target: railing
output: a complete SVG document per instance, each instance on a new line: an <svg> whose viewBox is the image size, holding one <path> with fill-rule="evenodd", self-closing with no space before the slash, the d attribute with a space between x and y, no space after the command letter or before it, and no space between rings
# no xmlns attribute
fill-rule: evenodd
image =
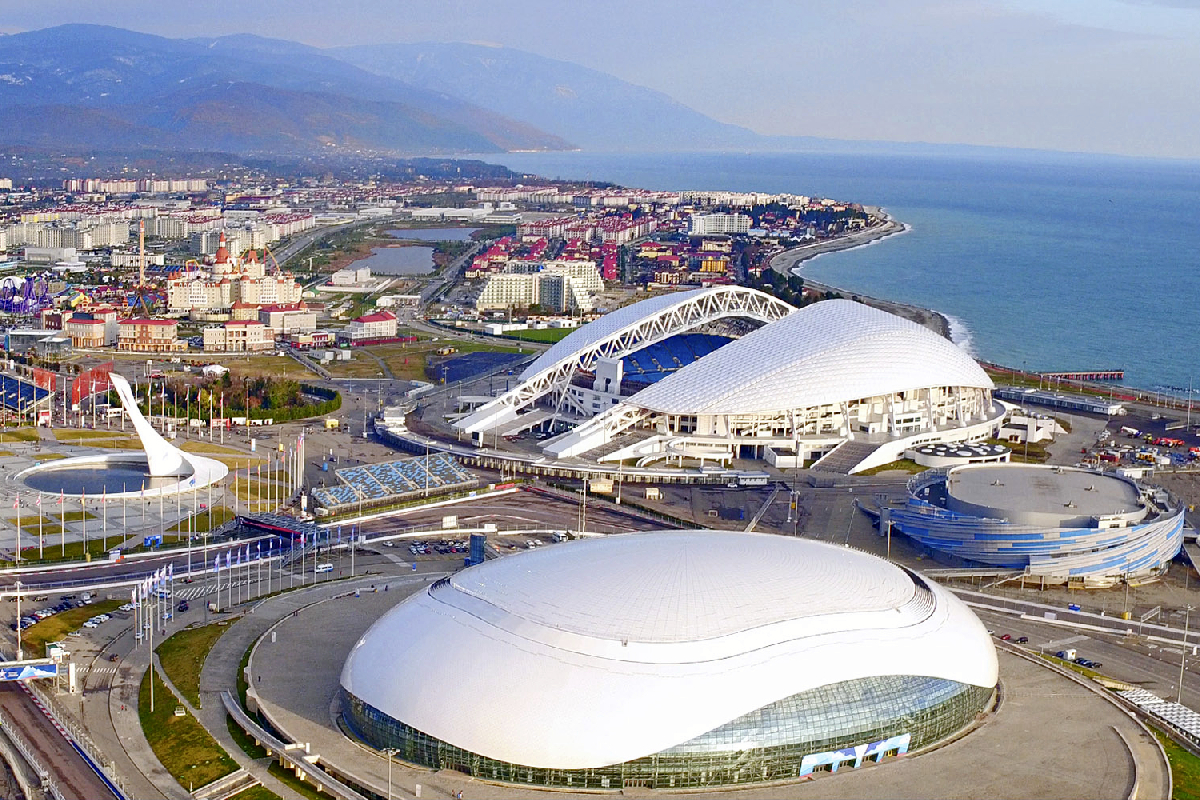
<svg viewBox="0 0 1200 800"><path fill-rule="evenodd" d="M47 793L58 800L64 800L49 772L33 753L32 749L15 727L10 722L4 714L0 712L0 726L31 768L37 775Z"/></svg>
<svg viewBox="0 0 1200 800"><path fill-rule="evenodd" d="M120 777L110 761L108 770L104 768L105 761L102 751L90 738L82 727L71 718L56 709L56 702L39 687L31 681L23 681L22 685L38 703L43 712L48 716L85 760L89 766L117 797L124 800L125 796Z"/></svg>

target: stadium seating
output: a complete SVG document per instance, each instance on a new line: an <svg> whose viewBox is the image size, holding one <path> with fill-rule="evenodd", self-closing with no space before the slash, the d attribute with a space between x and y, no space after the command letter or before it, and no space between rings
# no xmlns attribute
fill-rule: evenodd
<svg viewBox="0 0 1200 800"><path fill-rule="evenodd" d="M11 376L0 376L0 391L3 397L3 404L5 409L15 411L27 409L36 402L45 399L50 393L48 389L41 388Z"/></svg>
<svg viewBox="0 0 1200 800"><path fill-rule="evenodd" d="M655 382L705 356L732 340L727 337L696 333L676 335L661 342L650 345L624 357L624 375L638 384L646 384Z"/></svg>
<svg viewBox="0 0 1200 800"><path fill-rule="evenodd" d="M448 453L437 452L427 455L374 464L339 469L335 473L343 485L314 489L313 496L317 502L327 508L385 500L424 492L474 484L476 479Z"/></svg>

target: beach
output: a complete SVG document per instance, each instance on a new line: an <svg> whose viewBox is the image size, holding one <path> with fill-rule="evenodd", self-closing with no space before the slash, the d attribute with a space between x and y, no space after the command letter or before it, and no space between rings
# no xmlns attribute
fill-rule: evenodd
<svg viewBox="0 0 1200 800"><path fill-rule="evenodd" d="M830 240L789 249L772 257L770 264L772 269L784 275L803 274L798 269L804 262L824 254L848 250L873 244L887 237L906 232L910 227L892 218L883 208L865 207L867 211L883 220L880 224ZM951 321L944 315L933 310L851 292L804 278L805 288L823 292L835 292L858 300L868 305L911 320L932 330L945 338L953 340Z"/></svg>

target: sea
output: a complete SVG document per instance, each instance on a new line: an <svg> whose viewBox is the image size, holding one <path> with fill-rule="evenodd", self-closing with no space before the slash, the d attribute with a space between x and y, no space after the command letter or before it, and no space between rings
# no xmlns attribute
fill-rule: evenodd
<svg viewBox="0 0 1200 800"><path fill-rule="evenodd" d="M950 319L953 337L979 359L1023 369L1045 371L1124 370L1126 385L1183 394L1200 383L1200 163L1039 152L983 151L948 156L835 153L679 153L675 154L523 153L485 156L488 161L549 178L594 180L654 189L719 189L794 193L881 206L909 230L860 248L823 255L802 264L802 275L846 290L935 309Z"/></svg>

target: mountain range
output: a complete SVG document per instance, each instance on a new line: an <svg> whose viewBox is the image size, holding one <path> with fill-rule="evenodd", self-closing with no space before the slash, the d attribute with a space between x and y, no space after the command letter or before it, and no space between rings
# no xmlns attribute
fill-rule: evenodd
<svg viewBox="0 0 1200 800"><path fill-rule="evenodd" d="M305 46L243 36L203 41L172 39L103 26L68 25L0 37L0 139L5 145L56 148L222 150L235 153L300 153L334 149L371 153L417 154L570 148L567 140L447 94L374 74Z"/></svg>
<svg viewBox="0 0 1200 800"><path fill-rule="evenodd" d="M245 34L203 39L173 39L106 26L66 25L0 37L0 142L6 145L69 150L200 150L263 154L359 153L377 155L443 154L580 148L594 150L755 149L773 142L747 129L718 122L657 92L578 65L512 49L453 43L389 44L327 49Z"/></svg>

